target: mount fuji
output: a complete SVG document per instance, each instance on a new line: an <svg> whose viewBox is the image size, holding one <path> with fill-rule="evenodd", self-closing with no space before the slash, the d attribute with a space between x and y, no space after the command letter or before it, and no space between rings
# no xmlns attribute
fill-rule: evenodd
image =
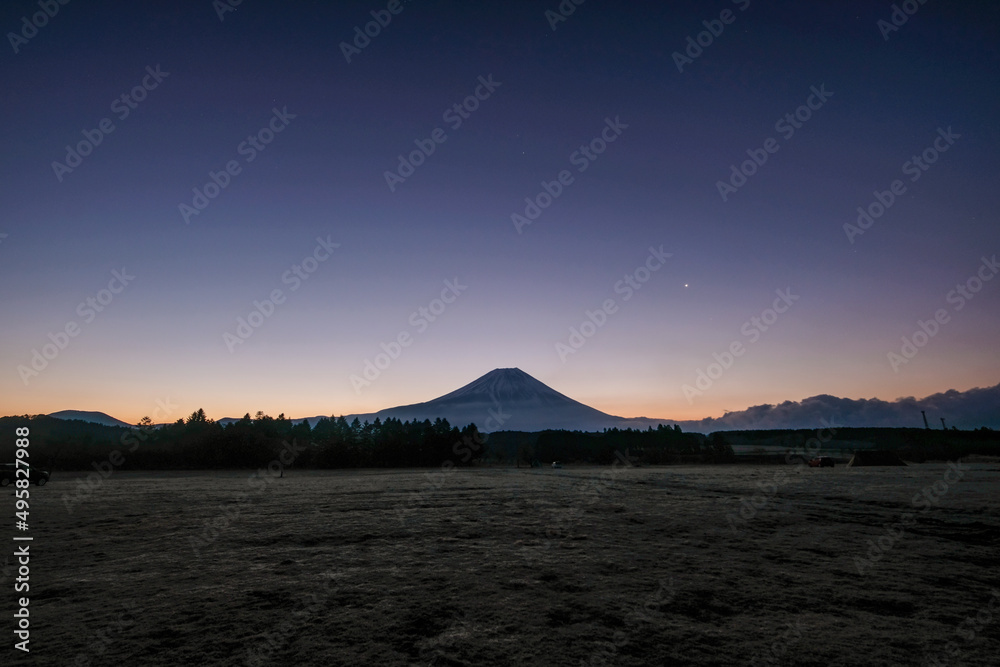
<svg viewBox="0 0 1000 667"><path fill-rule="evenodd" d="M508 430L533 432L549 429L600 431L606 428L644 427L662 422L646 419L629 419L608 414L567 397L517 368L505 368L493 370L459 389L429 401L386 409L373 413L347 416L348 422L357 416L361 421L378 419L396 418L402 421L444 418L452 425L461 427L474 422L481 432Z"/></svg>

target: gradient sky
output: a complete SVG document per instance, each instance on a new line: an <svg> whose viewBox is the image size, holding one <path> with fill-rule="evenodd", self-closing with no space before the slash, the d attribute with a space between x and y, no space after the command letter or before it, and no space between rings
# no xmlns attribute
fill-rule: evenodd
<svg viewBox="0 0 1000 667"><path fill-rule="evenodd" d="M616 415L691 419L816 394L891 399L1000 382L1000 280L988 282L959 310L946 296L1000 250L1000 10L995 3L930 0L885 40L877 22L892 20L889 2L585 2L553 30L545 13L560 3L403 2L401 12L348 63L340 47L388 3L244 2L221 19L210 0L68 4L24 43L0 46L3 87L0 258L2 414L98 409L128 421L177 419L202 406L214 418L262 411L296 417L363 412L436 398L497 367L517 367L577 400ZM232 159L242 171L187 225L178 208ZM564 169L574 180L520 235L510 219ZM907 190L852 244L843 228L898 178ZM717 184L772 136L780 148L724 202ZM232 353L223 338L276 288L286 300ZM448 138L392 192L384 175L439 127ZM52 165L107 117L115 127L72 172L57 176ZM892 368L888 356L941 308L949 318L908 363ZM562 359L556 348L609 298L618 308L584 345ZM736 340L746 349L701 395L686 399L683 389ZM680 73L673 56L726 9L732 22ZM370 384L356 391L350 379L402 333L413 340ZM673 256L627 301L614 287L660 247ZM571 155L601 133L608 117L628 126L582 173ZM787 287L799 299L755 340L740 331ZM341 244L296 290L281 277L315 250L318 237ZM789 139L774 125L822 86L833 93ZM250 163L237 147L270 123L275 107L295 116ZM903 164L935 143L940 127L960 135L914 183ZM490 77L500 84L456 130L442 115ZM19 368L71 322L80 330L26 383ZM113 104L158 66L167 75L123 120ZM410 319L455 279L467 288L426 328ZM3 33L19 33L38 3L14 0L0 10ZM91 322L86 307L123 267L133 278Z"/></svg>

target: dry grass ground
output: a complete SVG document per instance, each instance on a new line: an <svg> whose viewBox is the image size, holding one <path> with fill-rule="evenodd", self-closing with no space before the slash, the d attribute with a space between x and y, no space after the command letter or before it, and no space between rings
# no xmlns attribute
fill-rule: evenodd
<svg viewBox="0 0 1000 667"><path fill-rule="evenodd" d="M248 473L116 473L68 511L62 498L76 487L67 474L32 492L31 655L27 661L41 665L418 665L729 665L744 664L869 665L924 664L932 656L949 665L997 665L1000 646L1000 466L970 464L960 480L942 464L866 469L732 466L651 468L480 469L476 470L293 472L256 488L248 484ZM912 502L925 486L933 491L926 512ZM3 588L11 591L9 567Z"/></svg>

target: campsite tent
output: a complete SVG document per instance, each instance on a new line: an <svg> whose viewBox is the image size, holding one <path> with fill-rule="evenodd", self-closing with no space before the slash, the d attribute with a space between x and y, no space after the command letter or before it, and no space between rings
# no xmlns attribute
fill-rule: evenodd
<svg viewBox="0 0 1000 667"><path fill-rule="evenodd" d="M857 450L848 463L846 467L871 466L905 466L906 464L899 458L895 452L884 450Z"/></svg>

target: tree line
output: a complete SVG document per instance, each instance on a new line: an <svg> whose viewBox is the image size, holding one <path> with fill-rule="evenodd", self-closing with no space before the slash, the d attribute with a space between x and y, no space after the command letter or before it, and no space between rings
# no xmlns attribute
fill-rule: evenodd
<svg viewBox="0 0 1000 667"><path fill-rule="evenodd" d="M465 466L486 464L527 465L555 461L608 464L625 455L632 464L723 461L731 459L732 449L700 434L682 433L678 426L645 430L611 429L598 434L564 430L533 433L503 432L483 435L473 423L458 429L445 419L403 421L393 418L371 422L348 421L343 417L323 418L311 427L307 421L294 422L283 415L274 418L261 412L224 424L209 418L201 408L184 419L165 425L154 425L147 416L135 427L108 426L77 420L62 420L43 415L0 418L2 432L12 432L17 425L31 427L31 464L49 470L87 470L105 459L121 470L248 469L264 467L290 450L295 453L291 468L320 469L378 467L437 467L443 465ZM6 460L13 460L13 441L0 444L0 454Z"/></svg>
<svg viewBox="0 0 1000 667"><path fill-rule="evenodd" d="M555 461L606 465L618 460L632 464L723 463L748 459L734 454L734 447L774 446L798 449L815 433L809 430L728 431L706 435L682 432L678 425L644 429L608 429L598 433L562 430L480 433L475 424L454 428L446 419L403 421L393 418L364 423L342 417L320 419L314 426L260 413L224 424L208 418L202 409L167 425L155 425L146 417L135 427L109 426L78 420L63 420L44 415L0 417L0 433L14 433L17 426L31 427L30 464L49 470L88 470L105 460L123 470L258 469L280 458L284 468L325 469L375 467L422 467L488 465L540 465ZM1000 455L1000 433L984 428L973 431L933 430L906 428L838 428L834 439L823 447L848 452L858 449L891 449L908 461L950 460L969 455ZM0 439L0 460L14 461L14 437ZM294 452L294 460L287 465L288 451Z"/></svg>

